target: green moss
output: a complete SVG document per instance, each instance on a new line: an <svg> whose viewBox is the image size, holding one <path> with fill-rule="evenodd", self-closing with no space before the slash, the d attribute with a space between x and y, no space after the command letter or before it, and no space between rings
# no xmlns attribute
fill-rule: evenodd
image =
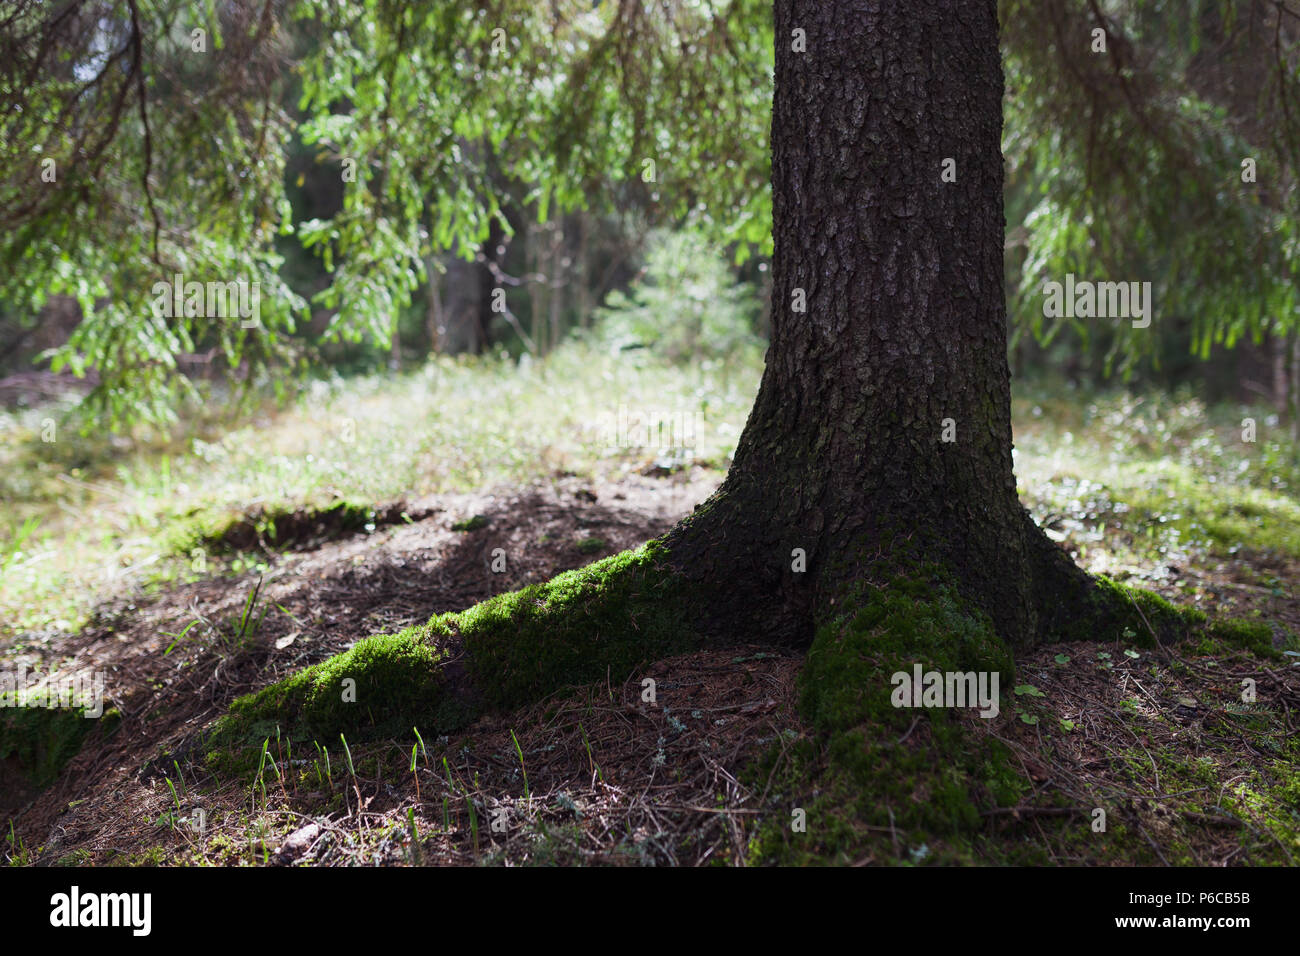
<svg viewBox="0 0 1300 956"><path fill-rule="evenodd" d="M914 664L943 671L998 671L1004 686L1015 672L1009 652L995 635L987 619L960 606L947 586L934 587L910 578L869 593L864 600L860 592L841 603L851 608L820 625L808 653L801 681L803 711L817 729L830 735L869 720L908 725L915 713L892 706L890 675L901 670L910 674Z"/></svg>
<svg viewBox="0 0 1300 956"><path fill-rule="evenodd" d="M1251 621L1243 619L1219 619L1210 623L1205 630L1206 637L1213 641L1219 641L1226 645L1248 650L1260 657L1279 659L1284 655L1273 646L1273 636L1271 626L1261 621Z"/></svg>
<svg viewBox="0 0 1300 956"><path fill-rule="evenodd" d="M665 567L663 546L654 541L638 549L617 554L577 570L566 572L547 582L490 599L463 612L443 615L429 623L438 640L460 639L465 647L472 683L489 708L504 709L528 703L564 686L626 676L638 665L698 646L692 619L700 606L682 581Z"/></svg>
<svg viewBox="0 0 1300 956"><path fill-rule="evenodd" d="M320 508L293 508L283 505L231 516L228 512L200 515L172 533L169 544L173 549L185 553L194 548L203 548L214 553L226 553L246 551L265 545L284 548L315 539L327 539L359 531L370 525L389 524L399 519L401 509L397 505L380 511L367 505L341 500Z"/></svg>
<svg viewBox="0 0 1300 956"><path fill-rule="evenodd" d="M458 532L468 532L478 530L485 527L489 524L489 519L483 515L475 515L469 518L459 521L452 524L451 529Z"/></svg>
<svg viewBox="0 0 1300 956"><path fill-rule="evenodd" d="M223 748L256 745L278 731L292 737L336 740L341 732L351 739L408 733L412 724L439 733L459 728L484 711L521 706L567 685L622 678L637 666L695 645L687 609L692 607L683 586L662 566L662 548L654 542L536 585L490 599L463 612L440 614L424 625L363 640L348 651L296 673L256 693L237 699L215 729L210 765L237 768L248 762ZM448 666L465 667L470 681L453 685Z"/></svg>
<svg viewBox="0 0 1300 956"><path fill-rule="evenodd" d="M50 708L34 706L0 708L0 760L15 760L19 770L31 786L39 789L49 785L80 750L90 732L95 729L98 721L86 718L80 708ZM105 724L100 730L111 729Z"/></svg>
<svg viewBox="0 0 1300 956"><path fill-rule="evenodd" d="M598 553L604 550L608 547L607 543L602 539L597 537L588 537L575 542L574 547L578 552L588 555Z"/></svg>
<svg viewBox="0 0 1300 956"><path fill-rule="evenodd" d="M1259 769L1244 771L1231 754L1204 755L1193 758L1172 752L1132 749L1116 755L1139 795L1130 799L1130 806L1144 807L1149 815L1158 804L1162 812L1161 861L1154 853L1144 853L1141 840L1128 848L1128 858L1135 863L1203 864L1190 849L1193 832L1215 820L1214 826L1232 831L1235 818L1242 864L1294 864L1300 845L1300 772L1296 768L1294 752ZM1268 748L1271 740L1286 730L1277 716L1246 732L1255 747ZM1153 774L1152 761L1158 766L1158 777Z"/></svg>
<svg viewBox="0 0 1300 956"><path fill-rule="evenodd" d="M1105 576L1098 576L1094 579L1097 586L1089 596L1089 605L1073 616L1072 626L1059 639L1067 641L1124 640L1139 646L1152 647L1156 642L1167 643L1182 639L1205 623L1206 615L1198 610L1180 607L1151 592L1123 584Z"/></svg>
<svg viewBox="0 0 1300 956"><path fill-rule="evenodd" d="M313 736L334 741L340 733L362 736L407 730L413 721L436 713L443 702L442 688L444 680L440 652L427 642L426 628L412 628L395 635L381 635L362 640L348 650L321 663L306 668L258 692L237 699L215 729L215 741L252 743L280 731L292 736Z"/></svg>
<svg viewBox="0 0 1300 956"><path fill-rule="evenodd" d="M750 846L757 860L792 863L825 862L973 862L977 857L972 842L983 826L981 810L1017 801L1026 784L1012 767L1006 749L989 737L975 738L944 708L899 708L891 700L894 673L910 674L917 663L925 670L998 673L1000 688L1009 688L1014 680L1014 663L985 616L966 607L955 596L955 588L932 570L900 577L877 589L850 588L834 604L844 610L820 623L801 676L801 709L818 737L800 747L774 746L757 769L770 777L781 763L777 800L806 810L807 833L796 833L781 814L759 830Z"/></svg>
<svg viewBox="0 0 1300 956"><path fill-rule="evenodd" d="M1192 651L1202 654L1217 654L1229 647L1241 648L1262 657L1277 659L1281 654L1273 645L1272 629L1265 622L1236 619L1211 620L1200 610L1176 605L1151 592L1124 584L1104 576L1094 578L1097 586L1088 599L1088 605L1071 616L1072 623L1064 634L1052 636L1064 641L1087 641L1118 640L1138 646L1151 647L1158 641L1162 644L1192 642Z"/></svg>

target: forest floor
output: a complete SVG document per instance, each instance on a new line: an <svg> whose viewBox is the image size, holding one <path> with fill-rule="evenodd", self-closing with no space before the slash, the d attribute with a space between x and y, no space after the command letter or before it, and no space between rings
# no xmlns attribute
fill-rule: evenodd
<svg viewBox="0 0 1300 956"><path fill-rule="evenodd" d="M0 668L106 674L106 720L58 724L68 754L26 754L0 740L0 812L8 862L18 865L724 863L763 862L752 841L759 825L790 818L794 797L780 767L756 773L762 755L809 739L798 709L800 658L753 641L729 649L648 662L630 677L572 689L519 712L487 718L453 736L380 741L321 741L309 752L270 737L256 775L230 775L205 765L195 743L234 699L377 633L388 633L627 549L663 532L710 492L722 477L725 454L671 462L647 453L623 453L614 468L592 468L542 455L490 491L449 491L373 500L371 509L265 500L183 539L166 562L189 561L201 539L200 566L96 594L83 621L20 629L0 646ZM1014 801L988 801L975 861L1043 863L1292 864L1300 853L1300 644L1300 559L1292 449L1280 438L1253 448L1233 440L1235 408L1218 417L1192 401L1040 395L1017 401L1016 430L1022 495L1044 527L1086 567L1213 614L1266 621L1275 635L1270 656L1214 641L1148 649L1127 632L1021 654L998 718L964 720L968 733L994 737L1011 751L1021 774ZM945 846L892 829L878 834L883 859L956 862ZM509 557L504 572L491 570L498 547ZM656 680L656 701L642 699L646 677ZM1242 700L1244 679L1255 681L1257 700ZM1094 829L1098 807L1111 818L1106 832ZM8 566L32 560L14 547ZM181 541L169 530L152 544Z"/></svg>

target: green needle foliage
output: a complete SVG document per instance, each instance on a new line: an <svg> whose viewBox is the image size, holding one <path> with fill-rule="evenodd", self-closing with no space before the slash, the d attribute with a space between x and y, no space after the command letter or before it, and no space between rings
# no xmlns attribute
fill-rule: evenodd
<svg viewBox="0 0 1300 956"><path fill-rule="evenodd" d="M323 339L386 338L436 255L449 252L473 259L492 235L510 235L507 204L540 223L568 209L636 210L647 226L696 227L740 260L772 250L769 141L774 45L771 4L765 0L646 3L623 0L232 0L130 0L116 5L16 3L5 9L0 37L0 223L0 300L32 314L56 293L75 297L85 317L53 365L99 376L95 398L115 420L171 417L177 391L189 388L177 358L210 347L246 382L303 356L300 323L311 300L329 316ZM1024 331L1047 341L1070 325L1042 318L1042 282L1072 273L1102 281L1152 281L1157 327L1074 328L1103 338L1111 360L1127 368L1188 340L1204 356L1213 343L1294 330L1300 318L1300 237L1296 167L1300 152L1300 11L1279 0L1001 0L1005 69L1012 316ZM187 281L258 283L261 308L256 326L187 308L174 317L157 315L155 286L180 274ZM285 154L306 147L317 165L337 171L338 196L325 215L301 216L289 200ZM320 257L325 287L290 287L285 256L303 251ZM1243 182L1244 160L1253 160L1256 180Z"/></svg>

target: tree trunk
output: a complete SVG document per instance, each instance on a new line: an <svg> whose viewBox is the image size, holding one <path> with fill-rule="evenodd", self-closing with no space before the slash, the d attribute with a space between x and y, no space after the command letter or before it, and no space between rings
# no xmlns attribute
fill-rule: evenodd
<svg viewBox="0 0 1300 956"><path fill-rule="evenodd" d="M761 388L724 485L667 539L676 567L695 578L731 582L714 610L719 626L728 620L779 628L789 640L808 641L813 608L826 603L848 580L865 575L869 564L915 556L945 565L1009 643L1027 644L1059 622L1052 590L1066 607L1084 596L1090 580L1038 530L1018 500L1013 472L1003 268L1002 82L995 0L916 0L907 4L825 3L820 0L776 0L776 82L772 128L774 232L772 336ZM797 29L806 32L806 52L795 51ZM806 571L798 572L796 548L806 551Z"/></svg>
<svg viewBox="0 0 1300 956"><path fill-rule="evenodd" d="M525 271L528 278L528 292L530 312L530 327L532 340L535 345L534 352L539 357L547 352L546 337L546 330L543 316L544 284L539 278L541 271L541 226L534 222L529 225L526 235Z"/></svg>
<svg viewBox="0 0 1300 956"><path fill-rule="evenodd" d="M429 355L435 355L441 352L445 332L441 296L440 269L435 258L431 257L426 262L427 290L428 299L426 315L426 329L429 342Z"/></svg>
<svg viewBox="0 0 1300 956"><path fill-rule="evenodd" d="M559 345L562 337L561 319L564 278L567 267L564 262L565 238L563 227L563 218L552 222L550 229L550 241L546 281L548 292L549 347L551 351Z"/></svg>

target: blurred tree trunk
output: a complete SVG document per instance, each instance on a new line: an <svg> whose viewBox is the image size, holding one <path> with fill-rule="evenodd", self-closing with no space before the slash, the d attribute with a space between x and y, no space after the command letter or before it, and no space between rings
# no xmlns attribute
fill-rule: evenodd
<svg viewBox="0 0 1300 956"><path fill-rule="evenodd" d="M429 354L437 354L441 351L445 327L441 298L440 268L435 260L431 258L426 264L428 301L426 313L426 326L429 342Z"/></svg>
<svg viewBox="0 0 1300 956"><path fill-rule="evenodd" d="M1272 404L1279 414L1285 416L1289 414L1290 403L1288 383L1288 337L1285 331L1275 328L1270 334L1268 343L1272 369Z"/></svg>
<svg viewBox="0 0 1300 956"><path fill-rule="evenodd" d="M544 282L539 279L542 263L540 225L534 223L529 226L526 236L526 278L529 296L531 337L535 346L535 353L540 356L547 351L546 332L544 313Z"/></svg>
<svg viewBox="0 0 1300 956"><path fill-rule="evenodd" d="M446 291L443 310L443 331L440 337L440 349L447 354L455 354L478 351L477 330L479 325L480 297L482 284L481 267L456 255L447 260L444 280Z"/></svg>
<svg viewBox="0 0 1300 956"><path fill-rule="evenodd" d="M1291 390L1291 434L1293 442L1300 443L1300 333L1291 333L1291 375L1290 380Z"/></svg>
<svg viewBox="0 0 1300 956"><path fill-rule="evenodd" d="M546 281L548 292L550 339L550 348L554 349L560 343L562 336L562 312L564 281L567 269L564 261L565 245L565 231L562 219L552 221L550 228L550 251Z"/></svg>
<svg viewBox="0 0 1300 956"><path fill-rule="evenodd" d="M578 248L573 276L577 300L576 306L581 327L585 330L591 328L592 312L591 289L589 271L589 239L590 227L588 214L584 211L580 211L575 218L579 232Z"/></svg>

